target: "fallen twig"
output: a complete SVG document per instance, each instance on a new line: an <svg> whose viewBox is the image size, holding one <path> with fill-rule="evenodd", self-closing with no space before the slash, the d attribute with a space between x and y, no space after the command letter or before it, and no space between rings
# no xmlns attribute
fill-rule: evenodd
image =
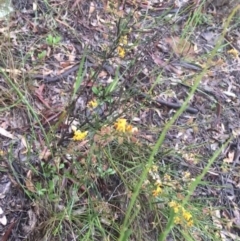
<svg viewBox="0 0 240 241"><path fill-rule="evenodd" d="M158 105L161 104L159 105L164 105L168 107L173 109L177 109L181 108L182 105L179 103L175 103L166 101L159 99L154 99L150 96L139 91L135 89L133 91L139 95L140 96ZM192 114L197 114L199 110L195 108L191 107L187 107L185 111Z"/></svg>
<svg viewBox="0 0 240 241"><path fill-rule="evenodd" d="M158 100L154 100L158 103L162 105L164 105L174 109L178 109L181 108L182 105L177 103L169 102L163 100L157 99ZM185 111L192 114L196 114L198 113L198 109L191 107L187 107Z"/></svg>

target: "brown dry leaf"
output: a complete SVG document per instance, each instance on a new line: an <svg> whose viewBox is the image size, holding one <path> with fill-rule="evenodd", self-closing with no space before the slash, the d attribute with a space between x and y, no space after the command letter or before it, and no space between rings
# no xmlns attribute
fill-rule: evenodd
<svg viewBox="0 0 240 241"><path fill-rule="evenodd" d="M233 220L227 220L226 224L224 225L226 225L225 227L229 232L233 227Z"/></svg>
<svg viewBox="0 0 240 241"><path fill-rule="evenodd" d="M25 225L24 224L23 229L26 233L30 233L35 227L37 222L37 219L36 215L32 209L31 209L27 212L28 214L28 225Z"/></svg>
<svg viewBox="0 0 240 241"><path fill-rule="evenodd" d="M240 229L240 210L237 205L238 204L234 204L234 208L233 212L234 216L234 220L233 221L238 229Z"/></svg>
<svg viewBox="0 0 240 241"><path fill-rule="evenodd" d="M183 72L179 69L175 67L169 63L166 62L160 58L155 54L150 54L152 58L155 63L156 64L161 67L165 69L170 72L173 72L178 75L182 75Z"/></svg>
<svg viewBox="0 0 240 241"><path fill-rule="evenodd" d="M224 94L229 97L236 98L237 97L236 94L230 91L223 91Z"/></svg>
<svg viewBox="0 0 240 241"><path fill-rule="evenodd" d="M222 67L226 66L226 62L221 58L220 58L216 61L212 61L212 64L215 66L224 66Z"/></svg>
<svg viewBox="0 0 240 241"><path fill-rule="evenodd" d="M106 77L108 74L106 71L102 70L98 75L99 78Z"/></svg>
<svg viewBox="0 0 240 241"><path fill-rule="evenodd" d="M9 181L3 184L1 184L0 189L0 199L6 198L5 197L5 196L9 191L11 186L11 182Z"/></svg>
<svg viewBox="0 0 240 241"><path fill-rule="evenodd" d="M34 2L32 5L32 7L33 11L37 11L37 4Z"/></svg>
<svg viewBox="0 0 240 241"><path fill-rule="evenodd" d="M139 138L137 138L134 136L130 136L129 138L129 142L136 143L134 144L139 144L140 147L141 145L141 144L138 139Z"/></svg>
<svg viewBox="0 0 240 241"><path fill-rule="evenodd" d="M41 75L46 76L54 73L54 71L50 69L48 69L45 67L44 67L41 72L42 72Z"/></svg>
<svg viewBox="0 0 240 241"><path fill-rule="evenodd" d="M226 241L224 240L228 241L231 240L232 241L232 240L237 241L239 241L239 239L240 241L239 236L236 235L227 231L223 230L221 232L221 236L227 237L225 236L229 237L229 238L225 238L221 240ZM228 239L230 238L231 238L232 239Z"/></svg>
<svg viewBox="0 0 240 241"><path fill-rule="evenodd" d="M144 139L150 142L151 143L155 142L154 141L153 136L151 135L137 133L136 136Z"/></svg>
<svg viewBox="0 0 240 241"><path fill-rule="evenodd" d="M122 137L118 137L118 140L117 138L118 142L119 145L123 144L123 142L124 138Z"/></svg>
<svg viewBox="0 0 240 241"><path fill-rule="evenodd" d="M61 161L61 157L59 155L58 157L54 157L53 161L55 165L55 166L59 172L59 170Z"/></svg>
<svg viewBox="0 0 240 241"><path fill-rule="evenodd" d="M50 57L52 49L48 46L47 48L47 52L46 56L49 57Z"/></svg>
<svg viewBox="0 0 240 241"><path fill-rule="evenodd" d="M70 9L74 10L82 0L76 0L72 6L72 8Z"/></svg>
<svg viewBox="0 0 240 241"><path fill-rule="evenodd" d="M0 208L0 223L5 226L7 224L7 220L6 216L5 216L3 211L1 207Z"/></svg>
<svg viewBox="0 0 240 241"><path fill-rule="evenodd" d="M212 60L209 64L209 66L206 66L206 63L200 64L200 65L202 68L209 67L219 67L223 68L226 67L226 62L221 58L220 58L216 60ZM214 77L216 75L215 71L214 71L210 68L209 69L207 72L207 75L210 77Z"/></svg>
<svg viewBox="0 0 240 241"><path fill-rule="evenodd" d="M203 32L201 35L202 38L206 40L208 44L214 46L218 40L219 38L219 34L215 32L211 31L205 31L207 32Z"/></svg>
<svg viewBox="0 0 240 241"><path fill-rule="evenodd" d="M240 134L240 128L236 128L232 130L232 133L235 138L237 138Z"/></svg>
<svg viewBox="0 0 240 241"><path fill-rule="evenodd" d="M57 54L53 54L53 57L59 62L63 61L64 55L61 53L55 53Z"/></svg>
<svg viewBox="0 0 240 241"><path fill-rule="evenodd" d="M74 62L75 61L63 61L65 62L61 62L60 64L62 68L68 68L69 66L73 66Z"/></svg>
<svg viewBox="0 0 240 241"><path fill-rule="evenodd" d="M176 36L177 37L166 38L165 41L170 45L173 50L175 54L179 55L183 55L185 57L191 57L195 54L194 47L190 42L185 39L182 39Z"/></svg>
<svg viewBox="0 0 240 241"><path fill-rule="evenodd" d="M26 136L21 136L20 140L21 138L21 145L22 147L21 154L26 154L28 152L28 148L29 146L25 137Z"/></svg>
<svg viewBox="0 0 240 241"><path fill-rule="evenodd" d="M73 142L73 141L70 143L65 151L65 154L69 156L71 159L74 155L75 157L80 151L82 156L87 155L87 150L88 146L87 145L89 142L89 140L83 140L79 142Z"/></svg>
<svg viewBox="0 0 240 241"><path fill-rule="evenodd" d="M232 163L234 159L234 151L232 151L228 153L228 157L224 158L223 161L225 163Z"/></svg>
<svg viewBox="0 0 240 241"><path fill-rule="evenodd" d="M186 124L189 125L193 124L194 119L195 118L191 117L187 120Z"/></svg>
<svg viewBox="0 0 240 241"><path fill-rule="evenodd" d="M58 75L60 75L67 71L69 69L75 66L75 64L71 64L73 65L67 65L69 66L65 68L60 70L58 73Z"/></svg>
<svg viewBox="0 0 240 241"><path fill-rule="evenodd" d="M199 133L199 127L196 125L195 124L192 128L194 133L195 134Z"/></svg>
<svg viewBox="0 0 240 241"><path fill-rule="evenodd" d="M93 12L94 12L96 8L95 9L95 5L92 1L90 4L89 11L89 18Z"/></svg>
<svg viewBox="0 0 240 241"><path fill-rule="evenodd" d="M22 71L18 69L2 69L2 71L8 73L16 75L21 75L23 71Z"/></svg>
<svg viewBox="0 0 240 241"><path fill-rule="evenodd" d="M222 230L222 225L220 221L221 217L220 210L216 210L211 214L213 214L212 217L213 223L216 228L220 230Z"/></svg>
<svg viewBox="0 0 240 241"><path fill-rule="evenodd" d="M32 182L32 172L30 169L27 173L26 177L25 184L28 190L32 192L35 192L35 188Z"/></svg>
<svg viewBox="0 0 240 241"><path fill-rule="evenodd" d="M44 84L40 85L39 87L35 89L35 94L37 98L38 96L38 98L42 104L44 104L48 109L52 109L51 108L48 103L49 102L45 101L45 99L43 95L43 93L45 86Z"/></svg>
<svg viewBox="0 0 240 241"><path fill-rule="evenodd" d="M49 159L51 155L51 151L46 147L40 152L39 157L40 160L45 160L45 161Z"/></svg>
<svg viewBox="0 0 240 241"><path fill-rule="evenodd" d="M4 120L0 125L0 127L4 128L5 130L7 128L9 124L8 121Z"/></svg>
<svg viewBox="0 0 240 241"><path fill-rule="evenodd" d="M1 135L8 138L12 139L16 139L16 137L12 134L6 130L4 128L0 127L0 135Z"/></svg>

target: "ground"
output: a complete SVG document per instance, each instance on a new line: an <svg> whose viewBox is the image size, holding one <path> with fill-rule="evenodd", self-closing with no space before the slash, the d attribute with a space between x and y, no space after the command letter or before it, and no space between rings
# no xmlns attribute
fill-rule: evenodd
<svg viewBox="0 0 240 241"><path fill-rule="evenodd" d="M10 15L8 20L1 22L0 36L1 40L0 118L0 234L3 240L199 240L239 240L240 216L239 182L240 132L240 31L240 8L237 1L187 1L133 1L129 0L117 1L32 1L12 1L16 11ZM188 103L183 103L188 98Z"/></svg>

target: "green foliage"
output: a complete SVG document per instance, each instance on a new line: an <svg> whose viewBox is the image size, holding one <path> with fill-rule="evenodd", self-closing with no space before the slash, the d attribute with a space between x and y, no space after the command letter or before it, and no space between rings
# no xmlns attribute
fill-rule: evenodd
<svg viewBox="0 0 240 241"><path fill-rule="evenodd" d="M47 188L43 187L43 184L41 182L37 182L35 186L36 190L36 194L40 196L40 197L45 195L47 192Z"/></svg>
<svg viewBox="0 0 240 241"><path fill-rule="evenodd" d="M57 35L53 36L55 35L49 34L46 39L46 43L50 46L57 46L59 44L61 40L61 36Z"/></svg>
<svg viewBox="0 0 240 241"><path fill-rule="evenodd" d="M110 168L109 168L106 170L104 170L102 166L98 166L97 168L97 172L98 172L100 177L102 178L107 177L110 175L112 175L116 173L116 171L114 169Z"/></svg>
<svg viewBox="0 0 240 241"><path fill-rule="evenodd" d="M93 93L99 98L103 99L104 102L112 103L113 99L111 95L118 89L119 78L119 74L118 69L115 74L114 80L107 86L106 87L102 86L97 86L99 87L93 86L92 89Z"/></svg>
<svg viewBox="0 0 240 241"><path fill-rule="evenodd" d="M46 50L41 51L43 52L38 53L38 59L41 60L45 58L47 54Z"/></svg>

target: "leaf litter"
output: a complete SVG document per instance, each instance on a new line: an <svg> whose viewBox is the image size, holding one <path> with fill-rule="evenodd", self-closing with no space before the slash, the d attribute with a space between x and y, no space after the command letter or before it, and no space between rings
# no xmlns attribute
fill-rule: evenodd
<svg viewBox="0 0 240 241"><path fill-rule="evenodd" d="M213 25L208 27L206 22L197 26L189 38L180 37L189 16L194 12L194 8L185 8L191 1L154 1L122 1L120 5L117 1L72 1L58 2L50 1L49 6L43 1L37 1L33 8L31 1L13 1L16 11L12 15L7 26L1 29L3 42L1 50L3 56L10 56L11 61L2 63L3 71L9 75L17 87L21 89L38 116L39 122L20 102L15 105L18 96L12 94L14 101L3 93L5 106L11 106L0 113L0 127L1 149L4 153L0 164L5 167L5 171L1 171L1 180L4 186L0 206L4 213L10 214L0 222L5 228L1 229L1 234L6 237L10 230L10 240L15 240L13 229L17 231L18 236L30 238L37 224L42 222L41 215L31 207L31 203L19 186L24 185L29 192L36 192L35 186L38 181L36 173L32 173L30 166L34 164L37 172L41 172L42 164L51 163L61 173L62 164L69 173L77 173L70 160L78 159L82 165L87 165L87 158L90 148L90 142L75 143L71 141L73 134L69 127L79 118L83 127L90 123L97 131L93 138L100 149L114 141L113 129L104 125L106 117L114 122L122 113L142 130L135 134L144 142L153 144L167 121L181 105L191 88L193 79L202 69L206 60L206 56L214 46L222 29L222 22L213 18ZM187 170L194 175L203 169L212 153L234 132L235 139L216 161L206 176L206 180L222 186L222 189L203 187L196 191L195 197L209 195L217 199L215 206L224 206L226 210L216 210L212 215L212 219L220 233L222 240L234 240L239 234L239 144L239 88L240 84L239 65L239 54L232 48L239 45L239 35L237 27L233 24L232 28L228 31L221 48L211 64L188 108L195 111L183 113L169 132L163 148L176 151L179 157L168 155L162 159L176 169ZM118 69L121 82L117 83L120 91L113 90L112 98L94 111L88 111L88 103L95 97L89 87L97 86L96 94L98 98L104 98L104 87L113 82ZM84 74L77 98L73 103L74 115L65 114L66 108L70 102L69 95L73 87L84 51L88 51L83 66ZM117 179L106 182L89 172L89 181L95 180L103 196L110 199L118 187L116 195L121 195L121 186ZM209 18L216 15L226 15L229 7L226 1L205 4L202 17ZM50 150L46 142L41 125L48 131L56 131L56 144L53 149L62 148L64 155L56 157ZM111 219L108 202L100 206L94 207L97 212L105 212L104 222L108 227ZM1 90L10 89L11 83L1 74L0 86ZM81 177L69 178L61 185L78 182ZM102 175L110 169L106 163L98 169ZM216 220L225 217L230 224L226 227ZM170 29L164 25L164 21L168 18L172 19ZM98 157L92 157L92 164L98 167ZM30 142L32 129L36 133L35 140ZM128 96L123 90L130 89L134 95ZM116 211L113 219L117 220L122 214ZM120 33L128 38L121 44ZM81 192L90 189L86 185L82 185ZM13 216L18 212L22 213L16 220ZM155 85L154 82L159 76L161 81ZM201 1L192 1L197 5ZM231 189L231 196L226 192ZM117 140L122 144L123 138ZM128 15L132 10L132 18ZM21 140L25 140L24 148ZM66 236L70 230L66 228ZM146 11L148 19L144 18ZM122 196L122 201L128 197ZM137 137L131 136L132 141ZM127 32L121 33L122 29Z"/></svg>

